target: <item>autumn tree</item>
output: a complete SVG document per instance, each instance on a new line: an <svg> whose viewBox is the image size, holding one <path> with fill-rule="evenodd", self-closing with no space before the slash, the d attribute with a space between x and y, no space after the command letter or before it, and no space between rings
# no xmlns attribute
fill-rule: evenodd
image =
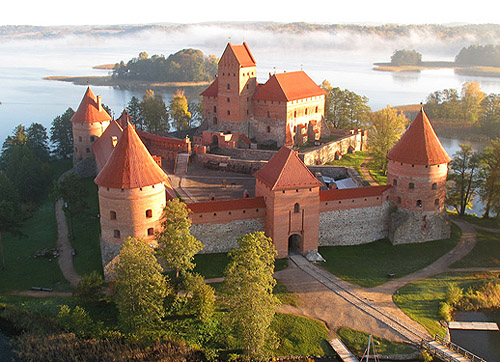
<svg viewBox="0 0 500 362"><path fill-rule="evenodd" d="M481 115L481 103L485 97L485 93L481 90L479 82L476 81L472 82L465 82L462 87L461 97L463 120L465 121L474 123L478 121Z"/></svg>
<svg viewBox="0 0 500 362"><path fill-rule="evenodd" d="M321 86L327 93L325 97L325 121L334 128L347 129L358 128L368 120L371 109L368 105L368 98L359 95L346 89L342 90L337 87L332 87L329 82L325 80L321 85Z"/></svg>
<svg viewBox="0 0 500 362"><path fill-rule="evenodd" d="M161 95L162 94L155 94L153 90L147 90L143 97L141 104L142 112L142 116L144 127L146 131L154 134L159 134L163 133L168 132L170 127L168 121L168 112L165 104Z"/></svg>
<svg viewBox="0 0 500 362"><path fill-rule="evenodd" d="M188 216L190 212L185 203L176 198L168 201L166 206L163 212L161 224L162 226L161 231L157 233L156 237L158 244L158 254L168 268L175 269L177 278L182 274L194 268L195 264L193 263L194 255L203 249L203 244L190 233L191 220Z"/></svg>
<svg viewBox="0 0 500 362"><path fill-rule="evenodd" d="M75 239L74 224L74 216L81 215L88 210L88 206L86 200L88 196L81 179L76 175L72 173L65 176L61 181L53 183L52 195L55 200L62 198L64 202L63 211L69 216L71 236L73 240Z"/></svg>
<svg viewBox="0 0 500 362"><path fill-rule="evenodd" d="M141 335L159 327L162 318L165 314L164 305L164 300L169 291L166 278L162 274L163 270L156 258L154 249L143 240L129 237L125 239L117 261L113 268L116 278L116 288L115 300L119 313L119 323L123 331Z"/></svg>
<svg viewBox="0 0 500 362"><path fill-rule="evenodd" d="M500 140L493 140L491 144L484 149L480 156L480 166L482 183L481 184L479 193L481 197L482 201L485 206L484 217L489 218L491 210L492 211L500 215Z"/></svg>
<svg viewBox="0 0 500 362"><path fill-rule="evenodd" d="M446 200L447 204L455 208L455 209L459 215L465 215L466 208L472 206L472 201L480 184L479 171L479 157L473 151L470 145L460 144L460 150L455 153L450 164L450 172L448 173L449 187Z"/></svg>
<svg viewBox="0 0 500 362"><path fill-rule="evenodd" d="M5 270L6 266L2 236L6 233L21 234L20 229L24 220L20 205L20 199L17 191L14 185L3 172L0 172L0 252L2 260L2 269Z"/></svg>
<svg viewBox="0 0 500 362"><path fill-rule="evenodd" d="M228 319L231 323L231 327L237 340L244 352L252 357L262 357L266 340L269 335L268 330L279 302L273 294L273 289L276 283L273 277L275 257L277 253L270 238L266 237L263 232L257 232L241 237L238 241L238 248L232 250L229 254L231 260L225 271L224 294L224 299L228 309Z"/></svg>
<svg viewBox="0 0 500 362"><path fill-rule="evenodd" d="M215 292L213 288L204 282L204 279L202 275L195 273L185 273L183 282L186 294L190 297L188 304L189 309L195 314L200 321L207 322L212 319L215 309Z"/></svg>
<svg viewBox="0 0 500 362"><path fill-rule="evenodd" d="M481 103L482 113L481 111L480 123L484 131L492 135L494 134L499 135L500 133L500 94L491 93L485 97Z"/></svg>
<svg viewBox="0 0 500 362"><path fill-rule="evenodd" d="M62 115L56 117L52 122L50 130L50 140L53 146L53 153L59 158L65 159L71 157L73 150L73 140L72 125L70 120L75 113L72 108L68 108Z"/></svg>
<svg viewBox="0 0 500 362"><path fill-rule="evenodd" d="M191 114L188 109L188 104L187 99L185 96L184 91L177 90L170 102L169 109L169 113L171 121L172 119L173 127L177 130L185 130L190 128L190 124Z"/></svg>
<svg viewBox="0 0 500 362"><path fill-rule="evenodd" d="M388 106L385 108L373 113L370 118L370 124L368 142L369 149L375 163L385 175L387 173L387 166L388 162L386 155L399 140L408 123L408 120L402 112L398 114L397 110Z"/></svg>

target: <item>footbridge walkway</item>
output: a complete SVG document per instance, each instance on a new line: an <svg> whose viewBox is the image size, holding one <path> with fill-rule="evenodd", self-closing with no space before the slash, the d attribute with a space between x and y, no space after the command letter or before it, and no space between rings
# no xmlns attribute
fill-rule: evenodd
<svg viewBox="0 0 500 362"><path fill-rule="evenodd" d="M356 307L380 321L397 332L409 342L415 345L424 347L431 353L438 356L445 361L462 362L487 362L458 346L454 348L450 348L450 343L440 339L432 340L431 336L416 329L389 312L379 307L367 299L360 296L346 283L328 272L309 262L302 255L291 255L289 258L302 270L317 280L326 287Z"/></svg>

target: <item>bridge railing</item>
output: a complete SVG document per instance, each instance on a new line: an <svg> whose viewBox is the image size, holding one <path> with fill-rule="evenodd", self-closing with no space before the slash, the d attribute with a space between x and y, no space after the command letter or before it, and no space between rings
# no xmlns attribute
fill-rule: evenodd
<svg viewBox="0 0 500 362"><path fill-rule="evenodd" d="M462 355L463 356L473 362L487 362L487 361L467 350L457 345L450 341L448 341L442 337L437 334L434 339L437 342L451 350ZM441 351L433 347L427 343L423 342L426 348L432 353L437 355L441 358L446 361L455 361L450 356L446 355Z"/></svg>

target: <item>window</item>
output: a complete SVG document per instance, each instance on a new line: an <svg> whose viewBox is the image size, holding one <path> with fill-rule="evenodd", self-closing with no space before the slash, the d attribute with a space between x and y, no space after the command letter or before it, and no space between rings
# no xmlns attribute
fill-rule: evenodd
<svg viewBox="0 0 500 362"><path fill-rule="evenodd" d="M249 84L248 85L247 83L246 88L249 89Z"/></svg>
<svg viewBox="0 0 500 362"><path fill-rule="evenodd" d="M146 218L152 218L152 209L148 209L147 211L146 209Z"/></svg>
<svg viewBox="0 0 500 362"><path fill-rule="evenodd" d="M439 199L435 199L434 204L436 205L434 206L439 206L440 204L440 200Z"/></svg>
<svg viewBox="0 0 500 362"><path fill-rule="evenodd" d="M410 190L414 190L415 186L414 183L409 183L409 188Z"/></svg>
<svg viewBox="0 0 500 362"><path fill-rule="evenodd" d="M397 197L397 203L400 204L401 204L402 200L401 201L401 197Z"/></svg>
<svg viewBox="0 0 500 362"><path fill-rule="evenodd" d="M271 131L271 127L269 126L267 126L267 133L270 133Z"/></svg>
<svg viewBox="0 0 500 362"><path fill-rule="evenodd" d="M397 179L394 179L393 182L393 186L397 186Z"/></svg>
<svg viewBox="0 0 500 362"><path fill-rule="evenodd" d="M298 117L297 116L297 111L294 111L294 118Z"/></svg>
<svg viewBox="0 0 500 362"><path fill-rule="evenodd" d="M308 110L306 107L305 111L305 115L308 115Z"/></svg>
<svg viewBox="0 0 500 362"><path fill-rule="evenodd" d="M216 106L213 106L213 112L216 113Z"/></svg>
<svg viewBox="0 0 500 362"><path fill-rule="evenodd" d="M95 136L90 136L90 141L93 142L95 141Z"/></svg>
<svg viewBox="0 0 500 362"><path fill-rule="evenodd" d="M431 189L433 190L437 190L437 183L433 183Z"/></svg>
<svg viewBox="0 0 500 362"><path fill-rule="evenodd" d="M114 238L120 238L120 231L118 230L114 230Z"/></svg>
<svg viewBox="0 0 500 362"><path fill-rule="evenodd" d="M111 220L115 220L117 219L117 215L115 211L110 211L110 218Z"/></svg>
<svg viewBox="0 0 500 362"><path fill-rule="evenodd" d="M227 90L230 90L230 83L227 83Z"/></svg>
<svg viewBox="0 0 500 362"><path fill-rule="evenodd" d="M148 228L147 231L147 235L150 236L154 235L154 228Z"/></svg>
<svg viewBox="0 0 500 362"><path fill-rule="evenodd" d="M271 112L267 111L267 118L270 118L270 113Z"/></svg>
<svg viewBox="0 0 500 362"><path fill-rule="evenodd" d="M229 104L230 100L230 97L227 97L227 101Z"/></svg>
<svg viewBox="0 0 500 362"><path fill-rule="evenodd" d="M315 113L318 113L318 106L316 106L315 109Z"/></svg>
<svg viewBox="0 0 500 362"><path fill-rule="evenodd" d="M80 143L81 141L82 143L82 137L80 136L78 138Z"/></svg>
<svg viewBox="0 0 500 362"><path fill-rule="evenodd" d="M300 211L300 207L299 203L295 203L294 208L294 213L299 213Z"/></svg>
<svg viewBox="0 0 500 362"><path fill-rule="evenodd" d="M421 200L417 200L416 205L417 207L421 208L422 206L422 201Z"/></svg>
<svg viewBox="0 0 500 362"><path fill-rule="evenodd" d="M230 115L230 110L227 110L227 115Z"/></svg>
<svg viewBox="0 0 500 362"><path fill-rule="evenodd" d="M90 148L86 148L86 153L90 153Z"/></svg>

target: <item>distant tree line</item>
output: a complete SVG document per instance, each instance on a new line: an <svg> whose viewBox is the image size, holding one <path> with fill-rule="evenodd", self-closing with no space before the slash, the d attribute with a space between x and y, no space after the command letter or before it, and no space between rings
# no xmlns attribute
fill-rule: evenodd
<svg viewBox="0 0 500 362"><path fill-rule="evenodd" d="M459 64L466 65L489 66L496 67L500 67L500 45L472 45L471 46L462 48L458 54L455 58L455 62Z"/></svg>
<svg viewBox="0 0 500 362"><path fill-rule="evenodd" d="M500 94L496 94L492 93L487 95L482 91L478 82L465 82L462 87L460 94L457 89L446 89L431 93L427 98L425 106L426 111L429 116L434 119L445 119L460 122L472 123L481 127L486 133L493 134L500 132Z"/></svg>
<svg viewBox="0 0 500 362"><path fill-rule="evenodd" d="M211 81L217 73L217 58L212 55L207 57L199 50L189 48L181 50L174 54L169 55L166 59L164 55L153 55L150 58L146 52L141 52L138 57L129 60L126 64L122 61L115 64L112 74L113 78L124 80L136 80L152 82L194 82Z"/></svg>

